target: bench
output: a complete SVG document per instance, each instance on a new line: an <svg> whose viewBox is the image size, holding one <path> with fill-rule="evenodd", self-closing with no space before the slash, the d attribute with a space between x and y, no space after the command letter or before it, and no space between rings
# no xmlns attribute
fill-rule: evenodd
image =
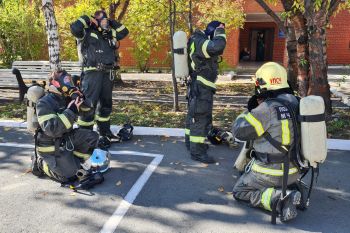
<svg viewBox="0 0 350 233"><path fill-rule="evenodd" d="M29 84L32 80L39 81L43 81L47 79L48 75L51 71L50 69L50 65L48 61L14 61L12 65L12 69L4 69L0 70L0 88L16 89L18 88L18 84L14 74L12 72L13 69L16 68L20 71L24 81ZM73 75L80 75L81 71L81 65L79 62L65 61L61 61L62 69L64 69L69 73Z"/></svg>

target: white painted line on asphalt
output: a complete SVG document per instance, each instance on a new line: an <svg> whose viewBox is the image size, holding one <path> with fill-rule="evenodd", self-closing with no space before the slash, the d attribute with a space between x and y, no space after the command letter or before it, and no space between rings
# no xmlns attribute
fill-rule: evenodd
<svg viewBox="0 0 350 233"><path fill-rule="evenodd" d="M125 150L123 151L109 151L113 155L130 155L137 156L152 157L154 158L134 184L120 204L109 219L105 222L100 232L103 233L112 233L114 232L128 210L132 205L138 195L152 174L161 162L164 156L164 155L160 154L156 154L140 152L136 151L129 151ZM0 148L1 146L5 147L20 148L33 149L34 145L30 144L10 143L0 143Z"/></svg>
<svg viewBox="0 0 350 233"><path fill-rule="evenodd" d="M124 151L114 151L123 154L130 154L134 155L154 157L152 161L147 167L143 173L132 187L121 203L110 218L106 222L100 232L101 233L110 233L114 232L122 219L126 213L150 177L162 160L164 156L159 154L155 154L135 152L129 151L128 152Z"/></svg>
<svg viewBox="0 0 350 233"><path fill-rule="evenodd" d="M13 143L0 143L0 146L5 147L21 148L32 149L34 149L34 144L29 144Z"/></svg>
<svg viewBox="0 0 350 233"><path fill-rule="evenodd" d="M181 128L164 128L144 127L134 127L134 135L147 136L159 136L180 137L184 137L185 133L185 130ZM328 149L331 150L341 150L350 151L350 140L332 139L328 139L327 144L328 142ZM0 121L0 126L12 128L25 128L26 126L26 122L6 121ZM121 127L119 126L113 125L112 124L111 129L114 133L118 132Z"/></svg>

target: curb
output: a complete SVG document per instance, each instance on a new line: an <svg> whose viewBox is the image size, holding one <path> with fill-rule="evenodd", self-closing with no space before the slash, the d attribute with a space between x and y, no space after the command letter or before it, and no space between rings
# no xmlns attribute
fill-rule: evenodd
<svg viewBox="0 0 350 233"><path fill-rule="evenodd" d="M145 127L134 127L134 135L145 136L154 136L177 137L184 137L185 134L185 130L180 128L165 128ZM350 140L334 139L327 139L327 146L329 150L337 150L350 151ZM26 122L22 121L0 120L0 127L17 128L26 128L27 124ZM121 127L116 125L111 125L111 130L115 133L117 133Z"/></svg>
<svg viewBox="0 0 350 233"><path fill-rule="evenodd" d="M350 106L350 101L348 96L336 90L336 88L331 88L330 90L332 93L333 94L337 97L341 98L341 102L348 106Z"/></svg>

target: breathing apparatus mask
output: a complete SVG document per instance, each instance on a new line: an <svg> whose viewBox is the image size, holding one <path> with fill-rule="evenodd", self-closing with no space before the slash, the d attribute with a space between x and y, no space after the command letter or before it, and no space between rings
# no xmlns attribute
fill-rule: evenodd
<svg viewBox="0 0 350 233"><path fill-rule="evenodd" d="M108 35L108 34L110 31L110 24L107 15L105 11L96 11L93 17L97 22L98 23L97 27L98 31L100 31L105 39L107 39Z"/></svg>
<svg viewBox="0 0 350 233"><path fill-rule="evenodd" d="M51 86L56 90L63 96L72 100L74 100L78 98L80 98L84 100L80 108L80 110L84 111L88 111L92 108L93 108L92 102L88 99L86 99L84 95L80 91L78 87L76 87L73 81L72 76L65 71L60 71L62 72L54 72L51 77L50 80L50 86Z"/></svg>

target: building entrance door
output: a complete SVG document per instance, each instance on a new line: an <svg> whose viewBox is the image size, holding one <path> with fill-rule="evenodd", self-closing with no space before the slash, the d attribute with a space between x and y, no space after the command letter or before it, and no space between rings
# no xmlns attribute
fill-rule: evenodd
<svg viewBox="0 0 350 233"><path fill-rule="evenodd" d="M272 28L268 28L266 29L252 29L250 35L250 46L251 50L250 61L262 62L265 61L270 61L272 60L273 52L274 29Z"/></svg>

